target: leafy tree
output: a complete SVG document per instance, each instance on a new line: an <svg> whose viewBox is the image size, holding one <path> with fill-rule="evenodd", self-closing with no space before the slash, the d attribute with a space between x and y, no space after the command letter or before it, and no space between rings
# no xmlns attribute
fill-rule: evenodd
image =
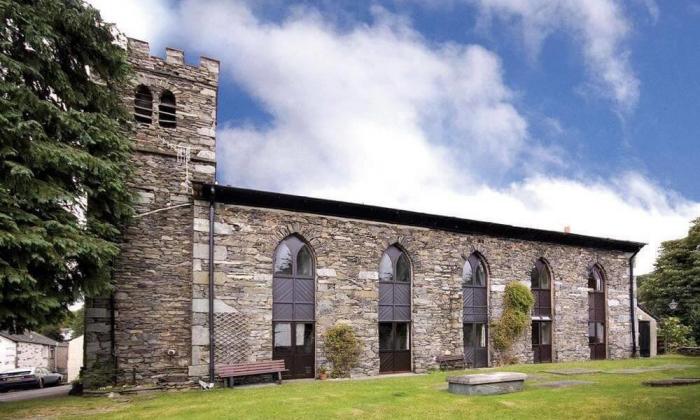
<svg viewBox="0 0 700 420"><path fill-rule="evenodd" d="M64 340L62 333L62 323L58 323L54 324L46 325L39 329L39 333L47 337L59 342L63 342Z"/></svg>
<svg viewBox="0 0 700 420"><path fill-rule="evenodd" d="M132 211L126 180L130 170L129 116L122 104L118 89L128 83L130 74L125 51L116 45L111 26L104 23L95 9L78 0L0 0L0 329L19 331L51 323L68 312L67 307L79 297L105 291L109 286L111 261L117 255L120 231Z"/></svg>
<svg viewBox="0 0 700 420"><path fill-rule="evenodd" d="M67 325L67 326L72 332L72 338L74 338L84 334L85 330L85 309L86 308L82 307L71 314L71 318Z"/></svg>
<svg viewBox="0 0 700 420"><path fill-rule="evenodd" d="M692 328L692 335L696 341L700 343L700 218L693 221L687 237L681 239L664 242L661 247L661 251L655 264L655 270L641 282L639 290L639 301L654 315L661 318L672 316L678 317L683 324ZM670 309L669 303L675 300L678 305L676 309Z"/></svg>

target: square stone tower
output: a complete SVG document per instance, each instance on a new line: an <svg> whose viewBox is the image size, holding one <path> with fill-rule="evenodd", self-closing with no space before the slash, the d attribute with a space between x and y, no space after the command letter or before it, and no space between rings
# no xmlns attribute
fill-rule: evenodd
<svg viewBox="0 0 700 420"><path fill-rule="evenodd" d="M202 56L198 68L185 64L183 51L166 48L166 59L151 56L148 43L128 38L128 60L135 73L133 83L124 89L124 101L136 120L133 154L134 173L129 184L135 195L135 217L124 236L121 254L115 262L113 277L115 288L110 297L89 299L86 303L85 366L87 371L115 371L119 383L185 382L191 359L193 202L192 181L213 183L215 179L215 140L219 62Z"/></svg>

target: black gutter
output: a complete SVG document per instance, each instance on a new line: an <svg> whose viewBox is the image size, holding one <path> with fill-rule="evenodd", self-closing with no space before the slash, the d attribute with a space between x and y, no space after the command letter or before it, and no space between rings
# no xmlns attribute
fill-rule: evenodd
<svg viewBox="0 0 700 420"><path fill-rule="evenodd" d="M213 383L215 379L215 362L214 357L215 353L214 344L214 229L215 225L214 221L215 213L215 191L213 185L211 188L211 194L209 202L209 249L208 260L209 282L208 300L209 307L208 316L209 338L209 382Z"/></svg>
<svg viewBox="0 0 700 420"><path fill-rule="evenodd" d="M530 228L445 216L360 204L314 198L210 184L199 184L195 190L195 195L202 199L228 204L293 211L329 216L427 228L459 233L479 234L508 239L515 239L628 252L638 252L645 244L641 243Z"/></svg>
<svg viewBox="0 0 700 420"><path fill-rule="evenodd" d="M635 251L629 259L629 278L630 308L630 312L632 331L632 357L637 357L637 348L636 325L636 307L634 300L634 259L639 251Z"/></svg>

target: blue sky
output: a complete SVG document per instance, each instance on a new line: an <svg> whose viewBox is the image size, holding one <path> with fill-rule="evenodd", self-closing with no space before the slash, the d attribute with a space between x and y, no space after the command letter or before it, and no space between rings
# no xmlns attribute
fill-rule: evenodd
<svg viewBox="0 0 700 420"><path fill-rule="evenodd" d="M649 242L650 246L640 255L640 271L649 271L660 241L684 235L691 219L700 216L700 183L696 182L700 157L700 55L697 49L700 36L700 1L690 0L657 3L652 0L610 1L537 0L349 1L345 2L123 1L92 0L125 34L150 41L153 55L162 55L165 45L185 50L187 60L196 66L199 54L221 59L217 145L217 179L224 184L361 202L557 230L569 224L574 232Z"/></svg>

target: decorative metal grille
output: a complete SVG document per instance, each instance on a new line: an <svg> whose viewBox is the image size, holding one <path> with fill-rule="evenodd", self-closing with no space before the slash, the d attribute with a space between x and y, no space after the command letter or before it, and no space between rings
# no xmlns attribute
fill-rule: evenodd
<svg viewBox="0 0 700 420"><path fill-rule="evenodd" d="M215 360L217 364L230 363L238 363L245 362L250 351L250 346L247 339L250 335L248 319L246 315L238 313L214 313L215 339Z"/></svg>

